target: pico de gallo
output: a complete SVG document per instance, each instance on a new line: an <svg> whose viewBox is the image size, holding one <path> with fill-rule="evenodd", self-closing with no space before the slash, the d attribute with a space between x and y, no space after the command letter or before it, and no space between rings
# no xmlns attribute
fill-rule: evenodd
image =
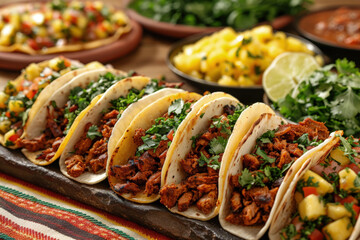
<svg viewBox="0 0 360 240"><path fill-rule="evenodd" d="M70 71L83 66L81 63L62 57L58 57L51 60L46 65L31 63L24 71L23 75L13 81L9 81L5 87L4 91L0 92L0 132L4 135L5 141L4 139L5 146L14 146L16 140L23 134L23 127L27 120L29 111L42 90L53 81L59 77Z"/></svg>
<svg viewBox="0 0 360 240"><path fill-rule="evenodd" d="M327 157L316 165L307 170L297 184L294 197L296 202L297 210L292 217L291 223L283 229L281 235L282 239L309 239L313 240L330 239L336 240L341 239L348 239L351 235L359 216L360 208L360 170L359 166L360 160L360 149L359 140L352 137L346 138L340 137L340 143L330 153Z"/></svg>
<svg viewBox="0 0 360 240"><path fill-rule="evenodd" d="M123 11L117 10L115 8L100 1L75 1L53 0L54 1L37 3L19 4L3 8L4 10L0 12L0 47L3 46L2 51L22 51L30 54L39 53L51 53L65 51L67 46L77 44L75 49L67 50L71 51L83 48L77 46L108 38L115 36L115 41L122 33L130 30L129 20ZM22 46L20 47L8 48L12 46ZM85 48L93 48L89 46ZM48 51L51 47L52 51Z"/></svg>

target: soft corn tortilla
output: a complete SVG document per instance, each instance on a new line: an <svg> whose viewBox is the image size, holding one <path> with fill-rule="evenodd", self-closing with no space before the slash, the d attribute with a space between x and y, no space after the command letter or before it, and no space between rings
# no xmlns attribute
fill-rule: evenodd
<svg viewBox="0 0 360 240"><path fill-rule="evenodd" d="M79 182L87 184L95 184L105 179L106 179L106 171L104 170L97 173L86 171L83 174L76 178L72 177L67 173L67 169L65 163L66 158L72 155L75 145L80 139L87 124L91 123L94 125L98 125L102 117L102 111L111 107L111 101L120 97L125 96L129 93L130 90L134 88L140 90L144 88L152 79L145 77L132 77L117 83L110 88L105 92L100 100L96 103L94 107L90 109L80 121L70 138L61 155L59 162L61 172L67 177ZM138 101L130 105L122 114L120 118L115 125L108 143L108 158L111 157L116 145L118 141L124 133L125 129L129 126L136 115L158 98L176 93L183 92L183 90L166 88L142 98ZM108 166L109 161L107 161Z"/></svg>
<svg viewBox="0 0 360 240"><path fill-rule="evenodd" d="M133 137L137 128L149 129L154 124L155 119L161 116L168 111L168 108L174 100L182 98L184 101L191 100L198 100L192 107L192 110L187 115L178 128L174 137L173 142L178 140L176 140L179 135L190 121L194 118L196 114L201 108L205 104L213 100L228 95L220 92L201 97L201 95L194 93L185 92L169 95L157 100L142 111L136 116L121 138L117 143L117 145L110 159L107 171L109 184L115 193L114 186L118 183L122 183L109 173L111 166L127 164L129 158L135 155L137 147L133 142ZM160 198L160 194L154 194L147 196L143 191L135 195L129 194L121 194L122 197L133 202L144 203L152 203ZM164 167L166 164L167 158L164 163ZM173 144L170 144L170 149Z"/></svg>
<svg viewBox="0 0 360 240"><path fill-rule="evenodd" d="M269 231L269 238L272 240L281 239L281 230L289 224L291 220L292 215L296 210L296 202L294 196L296 188L297 183L302 177L307 170L320 163L319 162L323 159L327 157L327 156L337 144L339 141L339 137L336 137L337 134L342 135L342 131L338 131L331 134L332 138L326 140L326 145L322 145L314 155L304 164L300 170L296 175L290 185L274 215ZM358 218L355 225L352 233L348 240L353 240L358 239L360 231L360 218Z"/></svg>
<svg viewBox="0 0 360 240"><path fill-rule="evenodd" d="M191 149L192 142L191 137L202 133L208 129L208 124L212 117L223 113L223 107L226 105L237 105L239 102L232 97L224 97L215 100L207 104L201 109L193 120L188 125L176 142L170 148L168 152L168 161L166 161L167 165L164 165L162 180L164 185L171 184L179 184L188 176L182 169L180 162ZM230 136L222 158L221 165L219 172L218 193L218 198L216 206L211 213L205 214L198 210L196 206L192 206L187 210L183 212L179 212L176 205L169 210L173 212L187 217L204 221L208 220L214 217L218 214L223 197L224 180L223 178L229 166L229 162L241 140L250 128L253 122L257 120L261 113L275 113L267 105L260 103L256 103L243 111L239 117Z"/></svg>
<svg viewBox="0 0 360 240"><path fill-rule="evenodd" d="M42 134L46 127L47 107L50 106L53 100L59 108L63 107L67 103L71 90L76 87L80 87L84 88L90 83L98 80L100 75L105 75L108 71L116 75L126 75L126 73L115 69L100 68L98 69L90 70L78 75L69 82L59 89L52 95L46 101L37 112L31 122L28 122L28 124L24 131L24 138L29 139L33 139L40 136ZM27 158L34 163L38 165L46 165L50 164L58 158L61 154L69 139L77 127L80 121L85 115L97 102L102 97L99 95L93 99L87 108L84 109L75 120L67 134L61 144L53 158L48 161L36 159L37 155L43 151L31 152L23 148L22 151Z"/></svg>
<svg viewBox="0 0 360 240"><path fill-rule="evenodd" d="M13 45L7 46L0 46L0 52L22 52L31 55L37 55L54 54L64 52L71 52L91 49L96 48L113 43L126 33L131 31L132 28L129 19L124 27L119 27L116 31L112 36L106 38L83 43L69 44L61 46L56 46L48 48L44 48L39 50L35 50L29 46L18 43L14 43ZM20 3L16 4L10 5L0 9L0 15L11 12L16 12L25 9L32 9L33 3Z"/></svg>
<svg viewBox="0 0 360 240"><path fill-rule="evenodd" d="M57 90L76 76L88 70L88 69L84 68L80 62L73 60L70 62L76 66L82 67L81 68L71 71L61 76L53 81L42 90L35 101L33 105L29 110L28 117L25 123L24 128L26 128L27 123L31 121L37 112L47 99ZM16 79L10 82L16 85L21 82L25 79L26 72L23 70L21 74ZM50 59L36 64L42 69L49 66ZM5 146L4 134L0 134L0 143ZM19 148L15 145L7 147L13 149Z"/></svg>
<svg viewBox="0 0 360 240"><path fill-rule="evenodd" d="M258 120L253 125L241 141L232 159L229 164L227 173L224 178L223 201L222 201L219 213L219 221L222 227L227 231L235 235L244 239L260 239L266 232L283 197L296 174L307 161L313 155L326 144L329 140L325 141L317 147L307 152L295 161L290 168L284 178L275 198L274 204L271 211L268 219L266 223L262 225L253 226L237 225L229 223L225 219L230 212L230 203L231 193L233 192L233 188L229 183L229 175L235 175L241 172L243 168L241 160L241 156L251 152L256 144L256 139L266 132L277 128L282 124L286 123L286 121L280 117L273 114L266 113L268 114L262 114Z"/></svg>

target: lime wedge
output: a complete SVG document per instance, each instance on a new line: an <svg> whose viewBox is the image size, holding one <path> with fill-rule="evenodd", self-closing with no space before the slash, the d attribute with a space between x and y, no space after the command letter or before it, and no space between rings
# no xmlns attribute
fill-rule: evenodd
<svg viewBox="0 0 360 240"><path fill-rule="evenodd" d="M314 71L320 67L318 63L315 58L311 55L305 53L295 52L286 52L276 57L270 65L265 71L263 75L263 87L267 95L273 102L278 100L286 96L297 84L308 76Z"/></svg>

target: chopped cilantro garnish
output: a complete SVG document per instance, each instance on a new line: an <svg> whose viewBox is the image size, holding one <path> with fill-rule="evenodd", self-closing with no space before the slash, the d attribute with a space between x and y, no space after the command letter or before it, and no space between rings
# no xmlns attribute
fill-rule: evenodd
<svg viewBox="0 0 360 240"><path fill-rule="evenodd" d="M238 179L241 186L249 190L251 188L254 186L258 186L263 187L266 185L263 182L263 178L264 180L265 176L263 173L259 172L252 173L246 168L243 170L242 170L241 174Z"/></svg>
<svg viewBox="0 0 360 240"><path fill-rule="evenodd" d="M98 131L98 127L96 125L92 125L88 130L87 135L87 137L91 139L92 140L93 140L97 137L101 137L103 135Z"/></svg>
<svg viewBox="0 0 360 240"><path fill-rule="evenodd" d="M207 158L201 151L201 155L199 159L198 160L199 166L202 167L206 165L206 166L214 169L215 170L221 169L220 168L220 162L218 162L219 156L220 155L211 156L213 157Z"/></svg>
<svg viewBox="0 0 360 240"><path fill-rule="evenodd" d="M219 154L224 152L227 144L227 139L221 136L218 136L218 137L211 139L210 144L209 142L210 147L209 152L212 154Z"/></svg>
<svg viewBox="0 0 360 240"><path fill-rule="evenodd" d="M256 154L262 158L266 163L274 163L276 159L274 158L272 158L266 155L266 153L258 147L256 151Z"/></svg>

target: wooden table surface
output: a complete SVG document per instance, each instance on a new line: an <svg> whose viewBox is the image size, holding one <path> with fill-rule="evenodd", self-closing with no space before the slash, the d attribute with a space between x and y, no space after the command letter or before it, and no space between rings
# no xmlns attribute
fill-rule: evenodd
<svg viewBox="0 0 360 240"><path fill-rule="evenodd" d="M126 56L114 61L110 62L114 67L125 71L132 70L136 70L137 72L147 76L156 78L162 76L171 81L181 80L174 74L173 74L166 64L166 57L171 45L177 41L176 39L168 38L145 31L144 31L142 40L136 50ZM342 4L355 4L360 5L360 0L314 0L314 4L309 9L314 10L325 7ZM9 80L14 79L21 72L0 70L0 89L3 89L4 84ZM118 6L123 4L122 0L103 0L105 1ZM0 0L1 4L11 3L23 1L24 0ZM186 84L184 88L188 90L196 89ZM197 90L201 91L203 90L199 89Z"/></svg>

